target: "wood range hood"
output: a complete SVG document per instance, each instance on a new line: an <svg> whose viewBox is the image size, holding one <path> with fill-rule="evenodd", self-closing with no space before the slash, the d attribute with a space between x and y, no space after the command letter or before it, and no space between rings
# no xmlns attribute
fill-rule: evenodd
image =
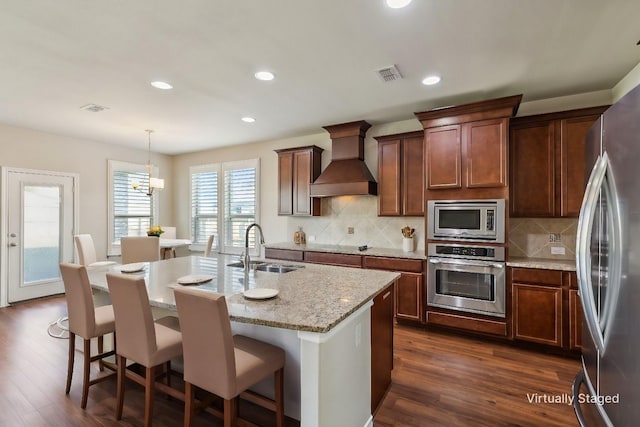
<svg viewBox="0 0 640 427"><path fill-rule="evenodd" d="M323 127L330 135L332 142L332 149L331 162L314 182L310 186L310 197L327 197L349 195L377 195L377 184L373 176L364 162L364 139L366 131L372 126L363 120Z"/></svg>

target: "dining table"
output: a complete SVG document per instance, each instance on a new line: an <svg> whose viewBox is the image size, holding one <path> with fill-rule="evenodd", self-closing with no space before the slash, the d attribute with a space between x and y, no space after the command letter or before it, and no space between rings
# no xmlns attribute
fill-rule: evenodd
<svg viewBox="0 0 640 427"><path fill-rule="evenodd" d="M96 305L110 304L106 272L125 274L145 278L149 300L155 316L177 315L173 289L180 286L192 286L205 291L225 294L233 332L268 342L283 348L286 353L285 376L285 414L300 421L301 426L365 425L372 420L370 403L371 361L371 309L375 297L389 289L399 277L399 273L296 262L283 265L281 261L265 259L255 260L254 268L245 270L237 256L217 254L211 257L188 256L132 265L117 265L88 269L90 282L94 290ZM269 378L256 385L252 390L269 397L273 397L273 379ZM255 290L267 291L255 294Z"/></svg>

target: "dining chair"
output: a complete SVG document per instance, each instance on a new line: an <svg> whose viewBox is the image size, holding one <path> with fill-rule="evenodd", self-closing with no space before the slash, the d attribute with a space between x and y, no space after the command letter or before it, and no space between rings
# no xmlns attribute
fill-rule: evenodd
<svg viewBox="0 0 640 427"><path fill-rule="evenodd" d="M195 387L199 387L224 399L224 426L235 426L238 418L238 396L244 392L256 397L256 394L247 392L248 388L275 373L275 401L261 396L252 401L259 403L276 412L277 427L282 427L284 423L283 383L284 377L285 351L279 347L241 335L232 336L230 321L225 297L221 294L189 288L174 288L174 294L183 336L183 347L185 394L185 412L184 427L190 426L195 412Z"/></svg>
<svg viewBox="0 0 640 427"><path fill-rule="evenodd" d="M145 427L151 426L155 392L156 389L184 401L184 393L170 387L171 360L182 355L182 339L178 318L173 316L168 316L154 321L149 300L144 277L111 273L107 273L107 282L115 316L115 326L118 342L116 353L117 359L117 376L116 419L121 420L124 401L124 382L126 377L145 387L145 402L144 423ZM127 359L145 367L144 377L126 368ZM164 366L163 375L166 383L156 383L156 371L159 366Z"/></svg>
<svg viewBox="0 0 640 427"><path fill-rule="evenodd" d="M213 234L208 237L207 245L206 243L204 254L205 257L209 257L210 256L212 251L213 245L215 238L215 234Z"/></svg>
<svg viewBox="0 0 640 427"><path fill-rule="evenodd" d="M170 226L161 226L161 227L164 232L162 235L163 238L172 239L176 239L176 227Z"/></svg>
<svg viewBox="0 0 640 427"><path fill-rule="evenodd" d="M79 259L79 264L90 267L95 267L113 265L117 263L113 261L97 261L97 257L93 240L91 234L79 234L74 236L74 239Z"/></svg>
<svg viewBox="0 0 640 427"><path fill-rule="evenodd" d="M114 348L115 346L115 322L113 309L111 305L94 307L93 297L86 267L82 265L66 263L61 263L59 267L62 276L67 304L68 316L69 341L68 367L65 394L69 394L72 380L75 357L75 339L76 335L83 338L83 350L84 354L83 363L84 368L81 407L86 408L89 387L112 377L115 373L98 377L90 381L90 364L96 360L100 360L100 371L105 366L115 371L113 367L102 363L103 358L116 354L112 351L104 352L104 335L114 332ZM91 356L91 338L97 338L98 354Z"/></svg>
<svg viewBox="0 0 640 427"><path fill-rule="evenodd" d="M151 236L130 236L130 237L121 237L121 258L122 264L126 264L140 262L144 262L157 261L161 259L159 238Z"/></svg>

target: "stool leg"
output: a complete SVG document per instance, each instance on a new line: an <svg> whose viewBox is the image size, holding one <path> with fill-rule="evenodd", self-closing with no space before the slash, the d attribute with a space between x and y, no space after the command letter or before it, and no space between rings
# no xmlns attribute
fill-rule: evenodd
<svg viewBox="0 0 640 427"><path fill-rule="evenodd" d="M151 427L152 423L152 415L154 403L154 399L155 389L154 367L146 367L145 388L145 403L144 426L147 427Z"/></svg>
<svg viewBox="0 0 640 427"><path fill-rule="evenodd" d="M120 420L122 417L123 408L124 390L125 373L126 365L126 358L120 355L117 355L117 386L116 409L116 420Z"/></svg>
<svg viewBox="0 0 640 427"><path fill-rule="evenodd" d="M88 390L89 386L90 364L91 355L90 352L90 343L91 343L89 339L84 339L84 356L83 363L84 367L83 378L83 384L82 395L81 408L85 409L87 404Z"/></svg>
<svg viewBox="0 0 640 427"><path fill-rule="evenodd" d="M101 334L97 339L98 349L98 354L102 354L104 351L104 338ZM102 358L100 359L99 360L99 368L100 372L104 372L104 366Z"/></svg>
<svg viewBox="0 0 640 427"><path fill-rule="evenodd" d="M235 427L237 423L238 413L238 397L230 399L224 399L224 427Z"/></svg>
<svg viewBox="0 0 640 427"><path fill-rule="evenodd" d="M284 367L275 372L275 395L276 417L277 427L284 427Z"/></svg>
<svg viewBox="0 0 640 427"><path fill-rule="evenodd" d="M193 408L194 402L194 387L190 382L185 382L185 410L184 427L191 427L194 410Z"/></svg>
<svg viewBox="0 0 640 427"><path fill-rule="evenodd" d="M69 345L68 366L67 379L65 393L69 395L71 385L73 372L75 353L75 334L71 332L69 334Z"/></svg>

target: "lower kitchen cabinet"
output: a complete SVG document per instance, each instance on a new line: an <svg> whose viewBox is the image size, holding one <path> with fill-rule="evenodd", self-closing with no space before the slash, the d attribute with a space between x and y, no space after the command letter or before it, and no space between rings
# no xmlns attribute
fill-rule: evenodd
<svg viewBox="0 0 640 427"><path fill-rule="evenodd" d="M577 280L575 272L526 268L512 268L513 338L517 340L533 342L562 348L566 350L577 351L581 350L582 316L582 310L577 288Z"/></svg>
<svg viewBox="0 0 640 427"><path fill-rule="evenodd" d="M394 312L396 319L421 323L423 310L423 276L424 266L422 260L367 256L365 256L363 262L364 268L386 270L399 272L401 275L395 285L395 293Z"/></svg>
<svg viewBox="0 0 640 427"><path fill-rule="evenodd" d="M391 383L391 372L393 368L393 327L394 305L394 285L391 285L379 294L374 300L374 304L371 310L371 412L375 413L387 390Z"/></svg>

